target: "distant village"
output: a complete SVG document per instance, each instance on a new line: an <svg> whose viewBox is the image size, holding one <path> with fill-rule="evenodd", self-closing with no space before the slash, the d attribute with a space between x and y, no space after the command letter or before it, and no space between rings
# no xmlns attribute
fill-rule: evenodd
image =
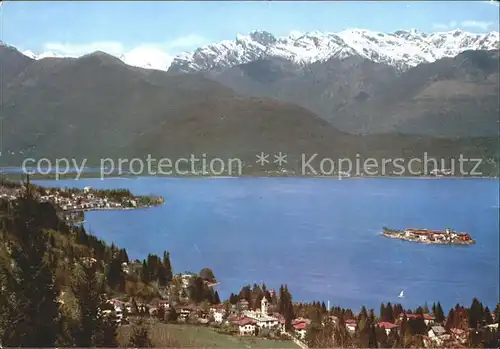
<svg viewBox="0 0 500 349"><path fill-rule="evenodd" d="M163 198L150 196L135 196L127 190L98 190L88 186L82 189L70 188L49 188L34 186L35 189L33 195L41 202L49 202L53 204L61 210L61 218L69 221L82 220L82 213L86 211L97 210L122 209L133 209L158 205L164 202ZM26 188L25 184L5 183L0 186L0 199L11 201L16 199L26 192Z"/></svg>

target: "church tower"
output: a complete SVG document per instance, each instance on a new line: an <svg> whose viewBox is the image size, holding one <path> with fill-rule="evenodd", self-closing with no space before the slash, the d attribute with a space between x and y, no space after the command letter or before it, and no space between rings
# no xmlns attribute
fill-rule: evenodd
<svg viewBox="0 0 500 349"><path fill-rule="evenodd" d="M264 296L261 301L261 314L266 315L268 314L268 302L265 296Z"/></svg>

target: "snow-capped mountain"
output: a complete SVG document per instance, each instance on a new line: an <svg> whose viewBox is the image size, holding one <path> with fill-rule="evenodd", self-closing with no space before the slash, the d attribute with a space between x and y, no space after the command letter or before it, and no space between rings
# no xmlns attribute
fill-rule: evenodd
<svg viewBox="0 0 500 349"><path fill-rule="evenodd" d="M148 69L164 70L165 72L169 67L173 59L173 57L169 55L165 52L157 48L153 48L139 47L127 52L119 57L123 62L129 65L143 68Z"/></svg>
<svg viewBox="0 0 500 349"><path fill-rule="evenodd" d="M168 70L174 72L191 72L213 70L221 70L260 59L271 58L279 58L288 60L299 65L305 65L315 62L328 60L333 57L341 59L356 55L380 63L385 63L403 69L416 66L421 63L432 62L445 57L453 57L466 50L486 50L499 49L499 32L477 34L457 30L446 32L424 33L414 29L397 31L393 33L385 33L359 29L351 29L336 33L326 33L317 31L302 33L294 32L288 36L279 38L266 31L254 31L247 35L237 35L236 40L226 40L201 47L193 52L185 52L173 57L166 52L156 48L139 47L118 56L125 64L150 69ZM54 52L45 52L38 55L30 51L23 51L26 56L37 59L48 57L63 57L64 55Z"/></svg>
<svg viewBox="0 0 500 349"><path fill-rule="evenodd" d="M458 30L447 32L425 33L414 30L401 30L390 34L360 29L353 29L335 33L312 32L302 33L294 33L288 37L276 38L271 33L264 31L255 31L246 36L237 35L236 40L228 40L202 47L191 53L183 53L174 58L169 70L184 72L217 69L222 69L264 58L283 58L302 65L325 60L334 57L342 59L350 56L357 55L379 63L385 63L403 69L415 66L421 63L434 61L441 58L454 56L466 50L490 50L499 48L499 33L475 34Z"/></svg>
<svg viewBox="0 0 500 349"><path fill-rule="evenodd" d="M119 59L128 65L148 69L162 70L166 71L169 67L173 59L174 58L165 52L155 48L138 47L118 56ZM65 55L49 51L37 54L29 50L21 52L26 56L36 60L49 57L56 58L70 57L75 58L80 56L77 55ZM92 52L88 52L83 55L91 53Z"/></svg>
<svg viewBox="0 0 500 349"><path fill-rule="evenodd" d="M30 50L26 50L26 51L21 52L26 56L33 59L41 59L49 57L52 58L60 58L65 57L64 55L49 51L41 53L42 54L37 54Z"/></svg>

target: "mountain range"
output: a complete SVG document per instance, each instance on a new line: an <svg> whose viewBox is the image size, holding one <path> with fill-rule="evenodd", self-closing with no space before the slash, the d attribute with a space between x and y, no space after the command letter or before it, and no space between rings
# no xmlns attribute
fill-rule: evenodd
<svg viewBox="0 0 500 349"><path fill-rule="evenodd" d="M281 58L299 65L305 65L334 58L342 59L353 56L358 56L379 63L385 63L400 69L406 69L422 63L433 62L441 58L454 56L466 50L493 50L499 48L499 32L479 34L456 30L445 32L425 33L414 29L397 31L392 34L361 29L350 29L337 33L327 33L316 31L302 33L296 32L284 37L277 37L264 30L253 31L247 35L237 35L235 40L227 40L203 46L192 52L184 52L173 57L158 49L139 48L128 51L117 57L127 64L149 69L168 70L172 72L191 72L226 69L234 66L262 59ZM38 53L29 50L22 52L33 60L49 57L64 57L64 55L53 51Z"/></svg>
<svg viewBox="0 0 500 349"><path fill-rule="evenodd" d="M421 155L424 150L444 157L457 156L461 152L498 159L498 118L499 106L498 33L479 35L462 32L425 34L412 30L386 34L354 30L335 34L310 33L293 35L287 38L276 38L267 32L257 31L236 40L205 46L189 54L181 54L162 70L143 68L103 52L95 52L77 58L59 57L48 53L32 58L7 45L0 45L3 133L3 152L18 153L10 159L20 159L30 151L38 156L57 157L68 156L94 158L153 154L157 156L173 156L204 153L220 156L240 156L254 164L256 152L287 151L292 154L319 152L333 157L352 156L358 153L379 157Z"/></svg>

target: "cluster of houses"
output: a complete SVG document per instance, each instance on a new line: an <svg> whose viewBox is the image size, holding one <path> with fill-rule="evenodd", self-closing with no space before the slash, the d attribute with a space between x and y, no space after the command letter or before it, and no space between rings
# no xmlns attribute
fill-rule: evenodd
<svg viewBox="0 0 500 349"><path fill-rule="evenodd" d="M446 231L439 231L424 229L409 229L411 228L405 230L404 234L406 238L410 239L417 240L424 242L461 242L465 243L469 242L473 242L473 240L469 234L465 233L459 233L446 229Z"/></svg>
<svg viewBox="0 0 500 349"><path fill-rule="evenodd" d="M436 323L435 317L429 314L423 314L401 313L394 323L381 321L376 324L377 327L384 329L387 335L391 335L391 332L398 333L400 329L400 324L406 316L407 320L423 319L428 329L427 333L423 337L424 344L426 348L440 347L444 345L456 348L465 348L468 338L468 331L458 328L452 328L448 330L438 323ZM351 334L355 333L357 326L357 321L353 319L345 320L346 327ZM498 323L485 326L491 330L498 331Z"/></svg>
<svg viewBox="0 0 500 349"><path fill-rule="evenodd" d="M11 201L16 200L24 191L25 190L21 187L13 187L15 188L4 186L0 186L0 199Z"/></svg>
<svg viewBox="0 0 500 349"><path fill-rule="evenodd" d="M136 207L138 203L132 199L128 199L121 201L116 201L106 197L98 196L94 193L90 187L85 187L82 192L77 193L73 193L68 196L64 195L60 195L60 191L56 190L45 195L40 195L40 201L45 202L50 202L60 207L64 211L91 210Z"/></svg>
<svg viewBox="0 0 500 349"><path fill-rule="evenodd" d="M45 194L35 193L35 195L39 201L52 203L56 205L66 212L77 211L112 209L134 208L138 206L137 201L132 198L127 198L121 201L114 200L111 198L104 197L95 193L91 187L85 187L82 191L70 194L66 193L66 189L59 189L45 190ZM16 187L0 186L0 199L8 200L10 201L15 200L23 194L26 190L25 186L21 185Z"/></svg>
<svg viewBox="0 0 500 349"><path fill-rule="evenodd" d="M200 324L214 324L218 326L230 326L237 332L231 332L241 336L255 336L261 334L263 330L273 331L279 335L284 334L291 336L285 330L285 319L282 314L270 312L268 300L264 297L261 301L260 308L256 310L249 309L249 302L244 299L233 305L218 304L204 307L192 304L178 305L173 308L168 300L159 300L148 305L144 304L136 304L139 311L147 312L154 317L162 307L166 314L175 309L178 322L189 322L194 321ZM428 328L428 332L423 337L425 347L440 347L444 345L452 345L456 348L464 347L468 339L468 332L458 328L445 329L442 325L436 322L435 317L429 314L423 314L401 313L395 322L379 321L376 326L385 330L387 335L399 332L401 323L405 317L410 320L423 318L424 322ZM300 342L305 340L307 330L311 323L310 319L300 317L293 320L291 324L293 328L293 339ZM113 299L108 301L113 307L119 323L123 323L125 312L133 315L132 303ZM346 319L344 324L349 333L354 334L357 329L357 319ZM331 315L330 319L334 324L338 324L338 317ZM498 330L498 323L487 326L494 330ZM183 279L189 279L186 273Z"/></svg>
<svg viewBox="0 0 500 349"><path fill-rule="evenodd" d="M275 329L284 332L285 318L279 314L274 314L270 315L268 309L269 304L267 299L264 297L261 301L261 305L260 309L255 310L248 310L248 301L244 299L239 301L239 306L242 310L240 314L229 317L227 321L237 326L240 335L256 335L260 329L268 329L270 330Z"/></svg>

